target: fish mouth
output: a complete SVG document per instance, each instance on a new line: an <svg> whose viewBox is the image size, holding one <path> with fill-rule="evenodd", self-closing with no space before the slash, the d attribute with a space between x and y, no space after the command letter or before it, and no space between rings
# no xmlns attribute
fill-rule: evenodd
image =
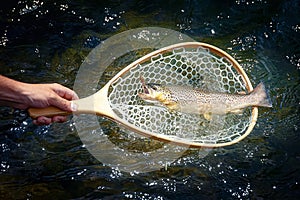
<svg viewBox="0 0 300 200"><path fill-rule="evenodd" d="M138 96L146 101L149 101L153 100L151 93L150 95L150 90L146 87L148 86L143 86L143 91L140 93L138 93Z"/></svg>
<svg viewBox="0 0 300 200"><path fill-rule="evenodd" d="M143 86L143 93L146 94L150 94L150 92L148 88L144 85Z"/></svg>
<svg viewBox="0 0 300 200"><path fill-rule="evenodd" d="M142 90L144 90L140 93L138 93L138 96L144 100L148 102L148 101L152 101L153 100L151 88L149 88L148 84L146 84L144 79L141 75L140 79L142 84Z"/></svg>
<svg viewBox="0 0 300 200"><path fill-rule="evenodd" d="M147 86L143 77L144 76L140 76L140 80L142 84L143 92L143 94L149 95L150 93L150 92Z"/></svg>

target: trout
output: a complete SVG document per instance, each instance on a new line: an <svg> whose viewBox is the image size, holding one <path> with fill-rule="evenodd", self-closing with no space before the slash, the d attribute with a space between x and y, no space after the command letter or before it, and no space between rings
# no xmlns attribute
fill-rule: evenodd
<svg viewBox="0 0 300 200"><path fill-rule="evenodd" d="M251 106L272 107L272 103L268 97L265 87L263 83L258 84L256 88L248 94L242 93L235 94L216 92L207 91L192 87L187 86L171 85L164 85L153 83L145 83L144 79L141 77L143 92L138 94L138 96L147 102L158 103L166 107L171 111L176 111L184 113L195 114L203 114L206 119L210 120L212 114L216 114L220 115L228 113L241 113L244 108Z"/></svg>

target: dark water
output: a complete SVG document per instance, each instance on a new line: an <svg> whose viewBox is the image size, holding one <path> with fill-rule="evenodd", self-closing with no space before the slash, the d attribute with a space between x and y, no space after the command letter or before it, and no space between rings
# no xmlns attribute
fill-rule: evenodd
<svg viewBox="0 0 300 200"><path fill-rule="evenodd" d="M102 41L120 32L140 27L155 26L173 29L182 32L196 40L213 44L225 50L239 61L255 85L262 81L267 85L273 105L273 109L259 109L259 119L253 132L245 139L239 143L229 147L213 149L206 157L200 157L198 150L189 150L167 168L145 173L135 174L120 171L105 165L95 159L86 149L78 136L72 121L61 124L39 127L33 125L25 112L4 107L0 109L0 199L184 199L297 199L300 195L300 151L299 147L300 137L300 80L299 76L300 66L300 0L273 1L269 0L203 1L120 1L30 1L24 0L1 3L0 14L0 73L18 80L35 83L56 82L72 87L78 70L86 55ZM118 140L119 135L115 133L114 140Z"/></svg>

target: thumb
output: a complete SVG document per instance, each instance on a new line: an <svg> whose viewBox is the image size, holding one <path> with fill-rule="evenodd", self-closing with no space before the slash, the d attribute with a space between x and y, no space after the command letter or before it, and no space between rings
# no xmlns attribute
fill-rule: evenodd
<svg viewBox="0 0 300 200"><path fill-rule="evenodd" d="M57 95L56 99L49 103L52 105L61 109L65 111L72 112L76 111L77 109L77 105L72 101L67 100Z"/></svg>
<svg viewBox="0 0 300 200"><path fill-rule="evenodd" d="M76 93L72 90L59 84L51 84L52 91L54 92L53 95L54 98L51 98L49 99L53 101L48 103L59 108L65 111L67 111L72 112L77 110L77 107L75 103L69 100L74 100L79 99Z"/></svg>

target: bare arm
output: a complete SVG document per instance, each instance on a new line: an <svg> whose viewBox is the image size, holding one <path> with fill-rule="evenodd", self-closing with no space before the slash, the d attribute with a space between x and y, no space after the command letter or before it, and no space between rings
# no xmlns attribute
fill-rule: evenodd
<svg viewBox="0 0 300 200"><path fill-rule="evenodd" d="M51 106L55 106L63 110L69 111L73 111L77 108L73 108L70 100L79 99L75 92L61 85L55 83L51 84L32 84L16 81L0 75L0 105L10 106L21 109L26 109L30 107L36 107L41 108ZM49 124L53 122L61 122L66 120L66 116L56 116L51 118L41 117L34 121L34 123L39 124Z"/></svg>

